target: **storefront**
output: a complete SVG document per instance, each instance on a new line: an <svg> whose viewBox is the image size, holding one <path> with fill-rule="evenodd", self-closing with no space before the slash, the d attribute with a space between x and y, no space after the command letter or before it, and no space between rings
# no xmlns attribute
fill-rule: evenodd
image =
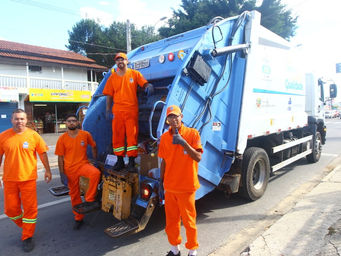
<svg viewBox="0 0 341 256"><path fill-rule="evenodd" d="M17 89L9 88L0 88L0 132L1 132L11 127L12 127L11 120L12 113L17 107L18 109L19 94Z"/></svg>
<svg viewBox="0 0 341 256"><path fill-rule="evenodd" d="M29 90L29 95L28 99L25 103L25 109L32 109L32 120L34 124L34 129L40 133L61 133L66 131L65 119L68 114L75 114L80 106L86 105L90 102L91 98L91 92L89 91L58 90L46 89L33 89L35 88Z"/></svg>

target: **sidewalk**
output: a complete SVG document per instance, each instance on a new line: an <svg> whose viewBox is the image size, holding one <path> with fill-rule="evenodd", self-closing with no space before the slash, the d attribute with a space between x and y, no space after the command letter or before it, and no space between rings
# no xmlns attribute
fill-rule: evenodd
<svg viewBox="0 0 341 256"><path fill-rule="evenodd" d="M56 143L60 135L62 135L62 133L57 134L55 133L49 133L47 134L43 134L41 135L44 140L48 146L49 148L48 153L47 151L50 167L50 168L54 168L58 166L58 157L54 154L55 148ZM42 162L39 160L38 159L37 167L38 171L44 169Z"/></svg>
<svg viewBox="0 0 341 256"><path fill-rule="evenodd" d="M295 205L276 221L262 226L263 231L259 232L256 239L248 243L249 244L243 252L231 253L231 244L227 244L216 250L212 255L229 256L227 255L256 256L328 256L341 255L341 157L338 157L326 167L326 172L331 171L321 181L317 181L317 185L307 192ZM269 227L264 231L264 227Z"/></svg>
<svg viewBox="0 0 341 256"><path fill-rule="evenodd" d="M335 255L340 255L341 249L341 165L339 164L336 168L323 179L314 189L304 196L304 198L297 203L293 209L286 214L253 242L249 247L249 251L240 255L260 256L275 255L291 256L296 255L310 255L308 256L326 255L330 256Z"/></svg>

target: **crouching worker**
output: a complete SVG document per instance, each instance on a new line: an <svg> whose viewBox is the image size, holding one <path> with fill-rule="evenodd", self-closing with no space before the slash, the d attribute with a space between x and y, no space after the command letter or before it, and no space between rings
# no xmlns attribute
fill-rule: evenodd
<svg viewBox="0 0 341 256"><path fill-rule="evenodd" d="M199 133L196 129L186 127L182 122L182 113L178 106L173 105L167 108L167 119L170 129L161 136L158 156L162 159L161 166L161 178L163 182L165 193L166 232L171 249L166 256L180 256L180 246L182 239L180 233L180 229L181 219L186 230L187 241L185 245L189 251L188 255L191 256L197 255L197 249L199 245L197 239L196 217L195 198L195 191L199 188L198 169L198 163L201 159L203 150Z"/></svg>
<svg viewBox="0 0 341 256"><path fill-rule="evenodd" d="M71 199L72 208L73 207L82 203L81 194L80 196L79 179L81 175L89 179L89 186L85 197L86 205L90 208L99 208L99 203L96 199L97 188L100 178L100 171L89 163L87 156L87 147L89 144L92 148L92 154L95 160L97 155L96 145L90 133L79 129L79 122L76 115L72 114L67 116L66 120L67 132L60 136L56 145L55 154L58 155L58 164L60 173L64 173L67 177L68 181L69 192ZM73 210L75 222L74 229L77 230L82 226L84 215Z"/></svg>

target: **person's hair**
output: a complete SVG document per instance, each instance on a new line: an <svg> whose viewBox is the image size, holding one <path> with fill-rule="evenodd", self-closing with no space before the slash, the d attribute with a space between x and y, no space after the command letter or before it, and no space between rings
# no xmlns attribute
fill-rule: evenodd
<svg viewBox="0 0 341 256"><path fill-rule="evenodd" d="M76 114L69 114L67 115L65 120L66 120L71 117L75 117L77 120L78 122L78 118Z"/></svg>
<svg viewBox="0 0 341 256"><path fill-rule="evenodd" d="M19 113L25 113L27 116L27 114L23 109L17 108L19 109L15 109L12 113L12 118L14 114Z"/></svg>

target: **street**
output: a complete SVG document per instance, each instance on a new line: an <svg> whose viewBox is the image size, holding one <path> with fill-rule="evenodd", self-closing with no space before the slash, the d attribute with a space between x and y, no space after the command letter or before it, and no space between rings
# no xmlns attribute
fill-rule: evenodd
<svg viewBox="0 0 341 256"><path fill-rule="evenodd" d="M164 229L165 221L164 211L162 207L155 211L145 230L137 234L113 240L102 231L116 222L111 215L101 211L92 213L86 216L84 227L78 231L73 231L73 215L68 197L55 198L47 192L49 187L59 185L59 178L57 169L53 170L54 178L50 184L45 184L41 173L39 173L38 186L38 192L39 212L35 238L36 246L32 253L24 253L21 248L20 231L3 213L3 192L0 188L0 256L15 255L92 255L96 256L105 255L166 255L169 247ZM214 191L203 198L197 201L199 250L199 255L208 255L227 242L231 242L231 251L241 252L245 242L257 233L257 228L265 228L261 223L267 225L280 216L282 211L288 203L299 199L301 195L307 192L308 185L320 179L324 171L324 167L341 153L340 140L341 119L327 119L327 141L323 148L323 152L320 161L315 164L309 164L303 159L277 172L271 178L265 194L262 198L254 202L248 202L237 195L233 195L228 199L221 191ZM187 253L182 244L183 256ZM183 238L185 233L183 228Z"/></svg>

